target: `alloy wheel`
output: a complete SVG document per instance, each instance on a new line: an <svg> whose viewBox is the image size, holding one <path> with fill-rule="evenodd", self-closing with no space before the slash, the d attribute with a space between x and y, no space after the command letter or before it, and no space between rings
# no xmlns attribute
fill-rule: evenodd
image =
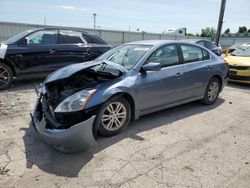
<svg viewBox="0 0 250 188"><path fill-rule="evenodd" d="M10 74L8 70L4 67L0 65L0 88L4 87L4 86L8 85L8 84L10 81Z"/></svg>
<svg viewBox="0 0 250 188"><path fill-rule="evenodd" d="M214 81L213 83L212 81L209 87L208 94L208 98L210 102L211 100L211 102L215 100L216 100L217 97L219 92L219 86L218 82Z"/></svg>
<svg viewBox="0 0 250 188"><path fill-rule="evenodd" d="M126 120L127 116L127 111L125 106L120 102L113 102L109 104L104 111L104 113L102 116L102 124L105 129L109 131L113 131L117 130L123 126Z"/></svg>

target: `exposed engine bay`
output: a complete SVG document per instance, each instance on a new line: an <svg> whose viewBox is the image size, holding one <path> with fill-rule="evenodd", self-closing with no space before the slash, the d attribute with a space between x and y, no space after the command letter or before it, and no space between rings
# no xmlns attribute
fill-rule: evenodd
<svg viewBox="0 0 250 188"><path fill-rule="evenodd" d="M97 66L82 70L83 71L78 72L69 78L61 80L58 80L54 82L47 84L46 85L48 104L54 108L58 105L61 101L77 92L87 88L93 88L99 84L111 80L120 76L121 72L116 72L116 74L104 71L96 70L100 65Z"/></svg>
<svg viewBox="0 0 250 188"><path fill-rule="evenodd" d="M81 122L89 118L94 112L94 110L89 111L83 110L78 112L70 113L54 113L55 108L65 99L71 96L79 91L89 88L94 88L98 85L104 82L109 81L118 77L123 73L117 69L113 67L108 67L107 64L101 64L95 66L84 69L77 72L71 76L67 78L61 79L51 82L45 84L46 91L46 95L43 96L42 104L44 113L46 112L48 116L53 116L59 124L58 123L58 128L52 125L46 128L54 129L52 128L63 129L68 128L73 125L77 123ZM108 73L107 71L108 68Z"/></svg>

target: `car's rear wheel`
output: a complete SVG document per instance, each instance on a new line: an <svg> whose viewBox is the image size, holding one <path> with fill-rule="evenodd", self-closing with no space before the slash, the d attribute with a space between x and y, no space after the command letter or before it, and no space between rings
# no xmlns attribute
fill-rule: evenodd
<svg viewBox="0 0 250 188"><path fill-rule="evenodd" d="M214 103L217 99L219 94L221 85L219 80L217 80L219 79L214 77L214 78L211 79L208 84L205 92L204 97L202 101L205 104L210 105Z"/></svg>
<svg viewBox="0 0 250 188"><path fill-rule="evenodd" d="M116 97L111 99L104 104L99 111L97 115L97 119L96 124L97 124L99 133L103 136L112 136L118 134L121 130L125 128L129 122L131 117L131 109L129 104L127 100L121 97L116 99Z"/></svg>
<svg viewBox="0 0 250 188"><path fill-rule="evenodd" d="M4 89L8 87L9 87L13 80L13 72L10 67L5 64L0 62L0 90Z"/></svg>

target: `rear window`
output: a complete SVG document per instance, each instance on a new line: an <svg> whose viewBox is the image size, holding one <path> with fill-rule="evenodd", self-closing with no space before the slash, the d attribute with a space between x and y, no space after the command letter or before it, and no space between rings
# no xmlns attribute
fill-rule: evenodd
<svg viewBox="0 0 250 188"><path fill-rule="evenodd" d="M202 46L206 46L204 44L204 41L200 41L196 43L200 45Z"/></svg>
<svg viewBox="0 0 250 188"><path fill-rule="evenodd" d="M83 36L88 43L103 44L107 44L104 40L99 37L98 36L85 33L84 32Z"/></svg>
<svg viewBox="0 0 250 188"><path fill-rule="evenodd" d="M211 50L212 49L216 48L216 45L214 43L205 41L205 47Z"/></svg>

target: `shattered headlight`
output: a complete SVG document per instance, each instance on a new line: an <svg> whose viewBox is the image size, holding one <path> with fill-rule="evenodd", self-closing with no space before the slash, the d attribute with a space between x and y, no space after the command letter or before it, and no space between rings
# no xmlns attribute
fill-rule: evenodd
<svg viewBox="0 0 250 188"><path fill-rule="evenodd" d="M56 108L54 112L70 112L79 111L85 108L86 105L90 98L92 97L96 90L94 89L86 89L79 92L78 92L71 96L63 100Z"/></svg>

